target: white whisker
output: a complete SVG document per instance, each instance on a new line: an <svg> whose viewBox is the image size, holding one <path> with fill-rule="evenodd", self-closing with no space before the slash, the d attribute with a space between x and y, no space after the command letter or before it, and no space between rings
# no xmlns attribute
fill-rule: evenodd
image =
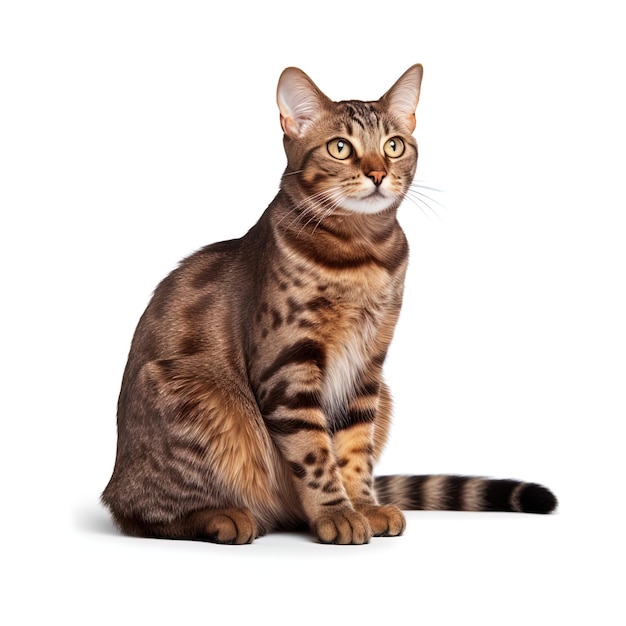
<svg viewBox="0 0 626 626"><path fill-rule="evenodd" d="M343 192L341 190L337 190L333 201L331 205L324 213L320 218L314 228L311 234L314 234L316 230L324 219L328 216L332 214L336 208L340 206L341 200L345 197Z"/></svg>
<svg viewBox="0 0 626 626"><path fill-rule="evenodd" d="M416 180L414 179L411 185L412 186L418 187L432 191L441 192L439 193L444 193L444 190L435 187L429 186L422 184L422 181Z"/></svg>
<svg viewBox="0 0 626 626"><path fill-rule="evenodd" d="M339 204L340 200L344 197L343 192L340 188L335 187L313 195L307 198L306 201L311 202L310 210L311 216L302 226L298 234L299 236L303 231L317 216L317 210L323 210L322 214L313 230L314 233L321 221L331 214Z"/></svg>
<svg viewBox="0 0 626 626"><path fill-rule="evenodd" d="M433 203L444 209L448 208L430 194L425 193L422 190L441 192L441 190L436 188L424 185L419 182L414 181L407 190L405 196L417 206L418 206L424 215L429 216L423 208L426 208L436 217L440 220L442 219L438 212L431 203Z"/></svg>
<svg viewBox="0 0 626 626"><path fill-rule="evenodd" d="M430 215L426 212L423 206L424 202L421 198L413 197L408 191L404 198L411 201L414 205L418 207L427 219L431 219Z"/></svg>
<svg viewBox="0 0 626 626"><path fill-rule="evenodd" d="M317 198L323 196L325 192L320 192L311 196L307 197L294 205L277 223L279 226L286 218L295 214L291 222L285 228L290 228L302 217L306 216L307 214L315 209L315 202ZM312 200L314 204L310 204Z"/></svg>
<svg viewBox="0 0 626 626"><path fill-rule="evenodd" d="M411 192L420 196L424 197L440 206L442 209L447 207L431 195L425 193L422 191L418 191L418 189L431 189L431 188L413 184L410 187Z"/></svg>

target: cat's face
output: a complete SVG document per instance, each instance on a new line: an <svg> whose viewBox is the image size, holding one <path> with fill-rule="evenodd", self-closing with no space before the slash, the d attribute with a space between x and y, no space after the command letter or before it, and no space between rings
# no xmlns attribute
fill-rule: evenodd
<svg viewBox="0 0 626 626"><path fill-rule="evenodd" d="M289 182L292 186L297 184L308 210L328 214L346 211L364 214L381 212L399 205L413 179L417 162L417 144L412 135L421 77L421 66L412 66L380 100L373 102L351 101L331 102L302 71L292 68L285 70L279 83L278 98L288 160L287 177L294 177Z"/></svg>

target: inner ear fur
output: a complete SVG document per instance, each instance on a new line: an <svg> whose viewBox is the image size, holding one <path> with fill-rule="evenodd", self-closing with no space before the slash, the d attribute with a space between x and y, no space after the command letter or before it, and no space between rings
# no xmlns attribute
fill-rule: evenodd
<svg viewBox="0 0 626 626"><path fill-rule="evenodd" d="M301 70L295 67L288 67L282 73L279 79L277 90L277 101L280 113L280 120L283 131L286 135L292 138L301 136L312 123L320 117L325 105L329 100L308 76Z"/></svg>

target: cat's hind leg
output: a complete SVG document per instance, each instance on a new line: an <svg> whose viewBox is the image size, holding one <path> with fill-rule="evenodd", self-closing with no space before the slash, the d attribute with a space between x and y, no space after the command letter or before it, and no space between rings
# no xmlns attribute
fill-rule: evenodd
<svg viewBox="0 0 626 626"><path fill-rule="evenodd" d="M202 367L202 363L179 360L149 362L121 397L117 463L112 478L103 495L103 501L111 510L119 528L125 533L136 536L199 540L231 544L244 544L298 516L295 491L284 488L291 478L268 435L251 392L224 373L219 381Z"/></svg>
<svg viewBox="0 0 626 626"><path fill-rule="evenodd" d="M131 518L116 516L116 520L122 531L129 535L156 538L196 540L223 544L238 545L252 543L259 535L259 526L248 508L222 508L220 509L207 509L199 510L169 522L147 523Z"/></svg>

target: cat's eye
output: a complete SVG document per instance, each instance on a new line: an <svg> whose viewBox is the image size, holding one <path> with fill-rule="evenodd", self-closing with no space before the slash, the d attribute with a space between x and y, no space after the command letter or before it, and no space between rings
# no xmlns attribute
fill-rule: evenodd
<svg viewBox="0 0 626 626"><path fill-rule="evenodd" d="M346 140L341 138L331 140L327 145L327 148L330 155L337 159L342 160L347 159L352 153L352 147L350 143Z"/></svg>
<svg viewBox="0 0 626 626"><path fill-rule="evenodd" d="M393 158L401 156L404 152L405 148L404 142L398 137L393 137L385 142L383 149L386 155Z"/></svg>

